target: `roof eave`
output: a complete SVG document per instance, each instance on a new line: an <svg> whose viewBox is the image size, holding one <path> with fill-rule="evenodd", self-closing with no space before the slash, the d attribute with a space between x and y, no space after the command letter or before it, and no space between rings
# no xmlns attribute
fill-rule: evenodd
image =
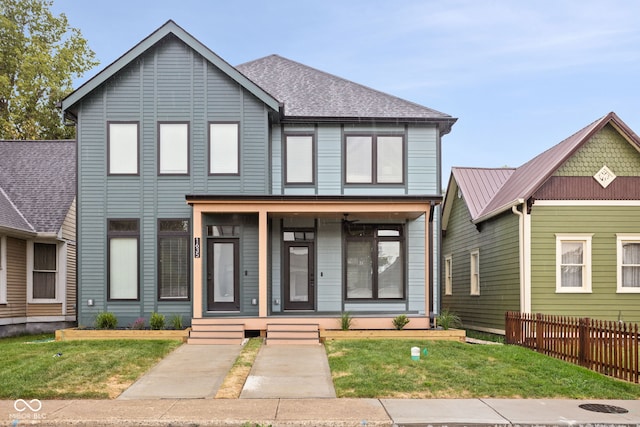
<svg viewBox="0 0 640 427"><path fill-rule="evenodd" d="M490 219L510 209L514 206L520 205L524 203L526 199L520 198L517 199L505 204L502 206L478 217L474 219L472 219L472 223L475 225Z"/></svg>
<svg viewBox="0 0 640 427"><path fill-rule="evenodd" d="M221 70L239 84L247 89L258 98L275 111L279 111L280 105L278 101L220 57L171 20L169 20L161 27L144 39L73 92L63 99L61 103L62 111L66 114L75 104L134 60L169 34L173 34Z"/></svg>
<svg viewBox="0 0 640 427"><path fill-rule="evenodd" d="M345 116L290 116L285 114L282 119L283 123L306 123L310 122L333 123L339 122L342 123L375 123L408 124L436 124L441 128L443 134L450 132L451 128L456 122L458 118L438 118L416 117L367 117Z"/></svg>

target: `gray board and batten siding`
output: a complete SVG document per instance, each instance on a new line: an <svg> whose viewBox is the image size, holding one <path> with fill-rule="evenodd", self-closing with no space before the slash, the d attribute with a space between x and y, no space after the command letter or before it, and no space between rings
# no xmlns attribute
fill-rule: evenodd
<svg viewBox="0 0 640 427"><path fill-rule="evenodd" d="M91 324L96 313L106 310L122 313L122 322L132 321L153 311L181 314L190 319L191 301L158 303L156 283L157 277L156 238L157 218L191 218L191 209L184 201L184 195L197 193L234 194L264 194L269 191L269 177L267 169L268 109L266 105L192 49L173 36L167 36L79 102L77 107L81 156L78 178L82 183L79 195L79 261L80 304L92 298L96 304L82 311L81 325ZM107 218L140 218L140 302L107 302L106 288L107 252L106 226ZM190 125L190 172L188 176L157 176L157 121L188 121ZM106 134L108 121L139 121L139 176L108 176L106 168L107 149ZM208 121L236 121L240 123L240 175L221 177L208 175Z"/></svg>

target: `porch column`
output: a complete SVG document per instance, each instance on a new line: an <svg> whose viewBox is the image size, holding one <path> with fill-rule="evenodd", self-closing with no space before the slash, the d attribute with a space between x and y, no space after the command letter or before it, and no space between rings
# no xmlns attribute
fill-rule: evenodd
<svg viewBox="0 0 640 427"><path fill-rule="evenodd" d="M263 318L267 317L268 299L267 285L268 280L268 245L267 214L267 209L259 209L259 222L258 243L259 257L258 284L259 290L258 294L259 298L259 317Z"/></svg>
<svg viewBox="0 0 640 427"><path fill-rule="evenodd" d="M193 269L192 273L193 281L193 293L192 297L193 305L193 318L202 318L203 294L202 260L201 256L202 252L202 246L204 242L202 238L202 209L200 204L193 204L193 234L194 238L193 261ZM196 252L195 243L196 241L200 242L200 247L197 254Z"/></svg>

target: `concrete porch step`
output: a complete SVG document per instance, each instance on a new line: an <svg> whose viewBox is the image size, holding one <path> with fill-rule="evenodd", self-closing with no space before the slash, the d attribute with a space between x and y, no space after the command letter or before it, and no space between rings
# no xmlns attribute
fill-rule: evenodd
<svg viewBox="0 0 640 427"><path fill-rule="evenodd" d="M313 345L319 345L319 328L317 324L268 324L266 334L266 345L298 345L302 344Z"/></svg>

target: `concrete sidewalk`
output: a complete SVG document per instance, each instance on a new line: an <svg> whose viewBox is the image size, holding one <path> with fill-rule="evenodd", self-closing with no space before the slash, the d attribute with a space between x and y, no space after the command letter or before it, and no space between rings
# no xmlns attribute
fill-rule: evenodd
<svg viewBox="0 0 640 427"><path fill-rule="evenodd" d="M185 425L216 426L319 426L498 426L640 426L640 401L604 401L497 399L465 399L453 400L431 399L243 399L181 399L155 400L69 400L30 402L32 410L19 401L0 401L0 426L36 425L57 426L77 425L98 426L166 426ZM629 411L624 414L608 414L588 411L578 407L583 403L595 403L620 407Z"/></svg>

